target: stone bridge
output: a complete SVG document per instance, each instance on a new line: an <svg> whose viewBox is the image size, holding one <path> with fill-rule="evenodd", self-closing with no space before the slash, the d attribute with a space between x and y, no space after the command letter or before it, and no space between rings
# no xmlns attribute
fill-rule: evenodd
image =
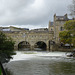
<svg viewBox="0 0 75 75"><path fill-rule="evenodd" d="M18 50L19 48L19 44L26 44L24 43L29 44L30 48L30 50L34 50L34 46L35 46L37 42L43 42L46 46L46 50L49 50L50 49L50 45L49 42L53 40L54 34L52 31L16 31L12 32L5 32L6 35L11 37L15 42L14 49Z"/></svg>

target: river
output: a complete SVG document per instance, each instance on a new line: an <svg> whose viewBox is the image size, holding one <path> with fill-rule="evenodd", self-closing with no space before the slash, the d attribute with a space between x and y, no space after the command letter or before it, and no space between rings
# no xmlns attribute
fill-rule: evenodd
<svg viewBox="0 0 75 75"><path fill-rule="evenodd" d="M75 58L72 58L66 57L65 53L66 54L65 52L44 52L30 51L16 51L17 54L13 56L13 60L12 58L8 64L7 63L7 67L13 74L14 75L75 75Z"/></svg>

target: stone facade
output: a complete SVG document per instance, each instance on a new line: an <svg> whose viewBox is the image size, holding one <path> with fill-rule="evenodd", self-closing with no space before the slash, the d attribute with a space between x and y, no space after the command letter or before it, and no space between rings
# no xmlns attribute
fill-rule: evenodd
<svg viewBox="0 0 75 75"><path fill-rule="evenodd" d="M59 32L64 30L63 26L64 28L64 23L69 20L67 16L67 14L66 14L63 16L56 16L56 13L54 16L54 22L50 22L49 20L49 27L47 28L43 28L31 30L22 28L11 27L3 28L5 27L0 27L1 32L4 28L6 30L2 31L8 36L12 38L15 42L15 44L14 48L17 49L18 49L18 46L20 42L25 41L29 43L32 51L34 49L34 45L39 41L43 41L47 46L47 50L52 49L53 45L50 45L50 41L52 41L56 43L59 43L60 42L59 33Z"/></svg>
<svg viewBox="0 0 75 75"><path fill-rule="evenodd" d="M6 36L10 37L15 41L15 45L14 48L17 49L18 49L18 44L23 41L25 41L29 43L31 47L31 51L33 49L35 44L39 41L43 41L47 46L47 50L49 50L49 41L53 39L54 33L55 32L51 31L49 33L48 29L44 29L46 30L42 29L43 30L40 29L36 30L32 30L28 31L24 30L18 31L5 31L3 32L7 35Z"/></svg>
<svg viewBox="0 0 75 75"><path fill-rule="evenodd" d="M67 14L66 14L63 16L57 16L55 13L54 15L54 21L51 25L51 22L49 22L49 31L53 30L54 32L54 37L53 37L55 42L58 43L60 43L59 33L62 31L64 31L64 26L65 22L69 20Z"/></svg>

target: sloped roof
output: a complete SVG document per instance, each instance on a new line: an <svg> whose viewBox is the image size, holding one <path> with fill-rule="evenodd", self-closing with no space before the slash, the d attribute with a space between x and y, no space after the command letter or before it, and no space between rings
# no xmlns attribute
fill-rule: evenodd
<svg viewBox="0 0 75 75"><path fill-rule="evenodd" d="M56 20L70 20L65 16L56 16Z"/></svg>

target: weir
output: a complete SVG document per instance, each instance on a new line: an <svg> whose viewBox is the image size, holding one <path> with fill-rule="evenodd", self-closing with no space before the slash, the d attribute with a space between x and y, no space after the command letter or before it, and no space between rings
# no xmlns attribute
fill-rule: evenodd
<svg viewBox="0 0 75 75"><path fill-rule="evenodd" d="M10 71L14 74L12 75L60 75L58 74L67 75L74 75L75 73L75 60L72 58L68 58L66 57L65 52L52 52L40 51L42 52L36 51L17 51L17 55L14 55L13 58L10 63L7 64L7 68L11 70Z"/></svg>

